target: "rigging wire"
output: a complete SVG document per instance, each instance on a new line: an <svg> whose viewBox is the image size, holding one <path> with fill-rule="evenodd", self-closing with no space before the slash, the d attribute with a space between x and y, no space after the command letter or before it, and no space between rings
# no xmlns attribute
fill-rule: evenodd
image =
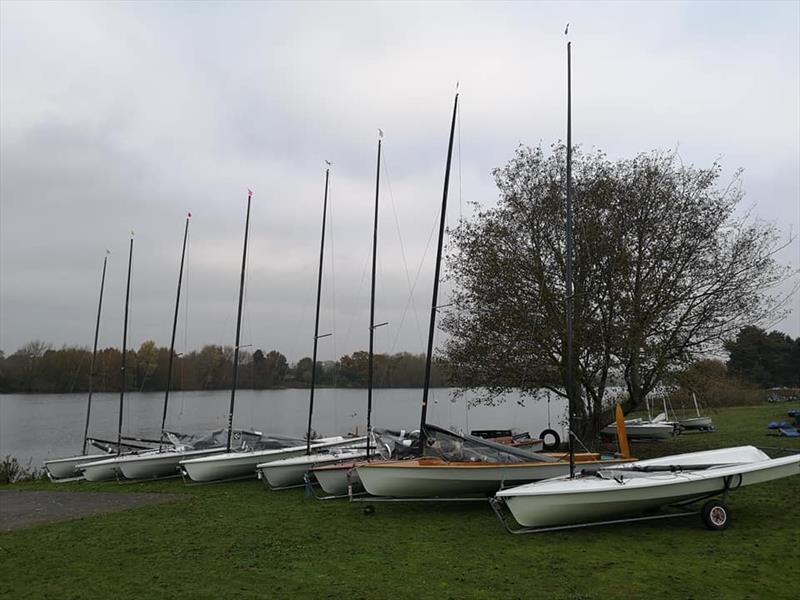
<svg viewBox="0 0 800 600"><path fill-rule="evenodd" d="M404 244L392 188L388 165L387 153L384 148L382 161L386 184L388 190L397 234L404 268L404 273L409 291L409 296L413 313L414 315L417 333L421 347L424 341L421 325L420 326L418 311L414 300L412 283L410 277Z"/></svg>
<svg viewBox="0 0 800 600"><path fill-rule="evenodd" d="M436 231L441 209L439 208L435 216L423 254L418 265L416 274L412 285L411 292L402 313L400 321L397 328L397 333L393 342L391 351L394 352L398 341L402 326L404 322L409 307L424 264L425 259L429 250L433 236Z"/></svg>

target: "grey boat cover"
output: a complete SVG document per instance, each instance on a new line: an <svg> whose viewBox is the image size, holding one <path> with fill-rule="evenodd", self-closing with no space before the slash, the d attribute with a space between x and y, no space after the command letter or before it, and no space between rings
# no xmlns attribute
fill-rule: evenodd
<svg viewBox="0 0 800 600"><path fill-rule="evenodd" d="M428 423L425 427L425 443L421 453L419 431L408 433L382 429L373 429L373 435L378 453L384 458L391 459L417 458L421 455L439 458L449 462L476 462L509 464L531 462L558 462L557 458L525 449L510 446L467 434L459 434Z"/></svg>
<svg viewBox="0 0 800 600"><path fill-rule="evenodd" d="M303 439L275 434L263 434L258 432L243 430L233 430L231 442L232 449L255 450L276 449L301 445L305 443ZM188 447L195 450L223 447L227 445L228 429L215 429L187 434L172 432L167 432L167 436L173 445Z"/></svg>

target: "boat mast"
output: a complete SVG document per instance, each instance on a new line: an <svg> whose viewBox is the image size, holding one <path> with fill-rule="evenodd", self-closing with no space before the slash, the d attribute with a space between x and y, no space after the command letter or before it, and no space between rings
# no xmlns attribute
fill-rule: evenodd
<svg viewBox="0 0 800 600"><path fill-rule="evenodd" d="M121 387L119 403L118 428L117 445L117 455L121 455L121 447L122 435L121 437L123 414L124 396L126 389L126 363L127 341L127 332L131 275L132 257L134 240L132 232L130 241L125 303L123 333L122 355L121 362Z"/></svg>
<svg viewBox="0 0 800 600"><path fill-rule="evenodd" d="M382 138L383 132L379 129L377 156L374 217L373 230L372 253L371 288L370 309L369 346L368 368L367 421L366 459L370 460L370 442L371 420L373 389L374 365L374 330L385 323L376 326L374 319L376 272L377 242L378 224L379 196Z"/></svg>
<svg viewBox="0 0 800 600"><path fill-rule="evenodd" d="M88 436L93 390L94 369L97 350L99 331L101 312L107 263L108 253L108 249L104 257L98 306L92 356L90 366L87 408L82 450L82 455L86 454Z"/></svg>
<svg viewBox="0 0 800 600"><path fill-rule="evenodd" d="M570 478L574 478L575 470L574 441L575 414L575 405L573 339L573 271L572 192L571 176L572 162L572 146L571 139L572 135L571 116L571 42L567 42L567 117L566 200L566 331L567 357L567 388L569 419L569 442Z"/></svg>
<svg viewBox="0 0 800 600"><path fill-rule="evenodd" d="M169 396L171 385L172 370L174 357L174 351L176 332L179 310L185 256L188 234L188 229L191 213L188 213L186 218L178 282L172 332L168 363L167 380L164 401L161 425L161 439L160 448L162 448L165 435L165 424L167 415Z"/></svg>
<svg viewBox="0 0 800 600"><path fill-rule="evenodd" d="M231 394L228 417L228 431L226 449L227 453L231 451L231 446L233 417L238 374L238 363L240 343L241 322L243 303L243 296L245 277L246 260L248 237L251 200L252 196L252 191L248 189L247 207L244 237L242 262L239 293L236 331L234 351L233 368L233 374Z"/></svg>
<svg viewBox="0 0 800 600"><path fill-rule="evenodd" d="M440 267L446 218L446 213L454 135L458 103L458 92L456 92L454 101L445 172L438 241L429 326L422 405L420 425L420 456L423 452L425 440L425 430L431 374L432 357L438 297L438 289L440 274Z"/></svg>
<svg viewBox="0 0 800 600"><path fill-rule="evenodd" d="M321 236L319 260L317 293L316 298L315 323L312 357L312 368L307 431L306 455L310 455L312 418L313 412L316 375L317 353L319 334L319 322L322 281L327 208L327 204L329 184L329 176L330 168L326 168L323 207L323 214Z"/></svg>

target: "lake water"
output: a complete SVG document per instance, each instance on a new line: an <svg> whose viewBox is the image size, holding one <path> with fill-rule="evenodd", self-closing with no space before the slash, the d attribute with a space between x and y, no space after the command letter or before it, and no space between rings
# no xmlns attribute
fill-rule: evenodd
<svg viewBox="0 0 800 600"><path fill-rule="evenodd" d="M28 395L0 395L0 458L10 455L17 458L21 464L39 467L44 459L73 455L81 449L86 403L86 394L32 394ZM467 407L467 400L475 397L454 398L452 389L431 390L427 422L459 431L478 429L517 429L530 432L534 437L550 425L565 440L566 401L553 395L549 404L545 393L535 400L528 398L521 405L517 394L509 394L499 406ZM309 391L300 389L237 391L234 427L295 436L304 436L307 420ZM167 429L187 432L226 427L230 391L171 392ZM324 436L365 430L366 389L320 389L315 392L314 430ZM373 392L373 426L394 429L417 429L419 424L422 389L380 389ZM163 403L162 393L131 393L126 395L123 422L123 433L158 439ZM106 439L116 439L119 394L94 394L90 435Z"/></svg>

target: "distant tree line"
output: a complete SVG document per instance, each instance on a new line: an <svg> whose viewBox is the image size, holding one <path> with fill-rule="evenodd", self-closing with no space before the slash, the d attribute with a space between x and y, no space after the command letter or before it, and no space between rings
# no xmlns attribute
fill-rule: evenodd
<svg viewBox="0 0 800 600"><path fill-rule="evenodd" d="M32 341L7 357L0 350L0 393L57 393L84 392L88 390L91 359L91 350L68 345L56 350L42 341ZM176 355L173 359L172 390L209 390L228 389L232 386L233 347L208 344L198 351ZM238 387L245 389L266 389L288 387L308 387L311 381L312 359L307 356L291 366L282 352L257 349L253 352L240 351ZM127 351L126 365L127 389L131 391L157 391L166 389L169 357L169 348L159 347L152 341L146 341L138 349ZM374 356L374 387L422 387L424 378L425 355L404 352L390 355L380 354ZM366 387L368 374L368 352L357 351L336 361L318 361L316 382L319 386ZM121 386L121 352L115 348L105 348L97 352L93 389L99 392L117 392ZM440 361L435 361L432 372L432 385L437 387L448 386L446 370Z"/></svg>
<svg viewBox="0 0 800 600"><path fill-rule="evenodd" d="M727 369L729 374L762 388L775 387L789 387L800 388L800 337L794 339L790 336L779 331L768 332L753 325L741 329L735 339L725 343L725 348L729 354Z"/></svg>
<svg viewBox="0 0 800 600"><path fill-rule="evenodd" d="M768 392L767 388L786 388L786 397L792 397L800 387L800 337L795 339L779 331L768 331L754 326L746 326L739 331L736 338L724 344L729 356L727 361L710 358L699 360L682 370L674 372L665 382L671 387L670 400L674 408L693 410L693 394L703 406L714 407L759 403L774 395L774 390Z"/></svg>

